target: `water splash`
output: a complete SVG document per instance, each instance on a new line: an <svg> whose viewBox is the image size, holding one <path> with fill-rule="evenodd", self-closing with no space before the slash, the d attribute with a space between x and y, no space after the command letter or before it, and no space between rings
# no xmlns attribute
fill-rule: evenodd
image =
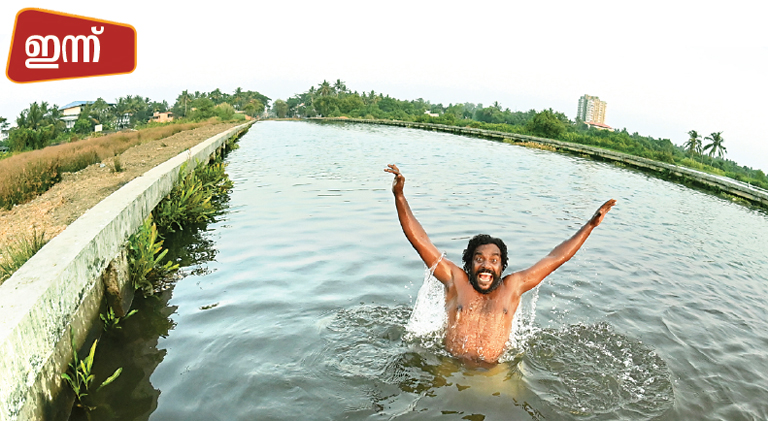
<svg viewBox="0 0 768 421"><path fill-rule="evenodd" d="M445 286L433 276L437 266L445 256L444 252L433 266L425 270L423 283L420 289L410 318L406 326L405 340L417 342L421 345L430 348L441 346L447 321L447 314L445 308ZM539 285L529 293L523 296L515 314L505 353L501 357L500 362L511 361L523 352L528 341L539 330L534 326L536 305L539 295Z"/></svg>
<svg viewBox="0 0 768 421"><path fill-rule="evenodd" d="M578 324L555 330L547 329L539 331L532 339L520 367L531 388L561 413L586 417L606 416L610 419L637 418L647 419L659 416L671 408L674 402L674 392L671 380L671 372L663 359L651 348L634 338L618 333L605 321L592 325Z"/></svg>
<svg viewBox="0 0 768 421"><path fill-rule="evenodd" d="M540 283L528 294L524 294L521 298L520 303L515 313L512 326L506 348L499 361L502 362L508 362L520 357L525 351L530 339L536 335L540 330L535 324L536 307L539 296Z"/></svg>
<svg viewBox="0 0 768 421"><path fill-rule="evenodd" d="M415 305L410 318L406 326L406 340L412 340L421 339L422 344L428 347L435 345L441 341L447 321L447 316L445 308L445 288L443 284L434 277L434 272L437 266L446 254L444 252L433 266L425 270L424 281L418 293Z"/></svg>

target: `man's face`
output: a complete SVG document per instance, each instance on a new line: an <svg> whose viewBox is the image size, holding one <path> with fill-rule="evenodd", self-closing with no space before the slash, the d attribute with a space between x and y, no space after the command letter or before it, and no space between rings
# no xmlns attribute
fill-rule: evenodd
<svg viewBox="0 0 768 421"><path fill-rule="evenodd" d="M494 244L484 244L476 248L473 256L472 269L469 275L470 282L475 290L483 294L488 294L497 288L501 283L501 274L502 270L501 253L499 247Z"/></svg>

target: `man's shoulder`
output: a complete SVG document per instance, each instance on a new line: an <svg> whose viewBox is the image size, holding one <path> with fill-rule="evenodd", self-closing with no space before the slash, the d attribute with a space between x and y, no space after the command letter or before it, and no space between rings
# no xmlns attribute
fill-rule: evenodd
<svg viewBox="0 0 768 421"><path fill-rule="evenodd" d="M516 271L518 272L511 273L503 277L503 281L506 283L511 283L520 282L523 278L523 271Z"/></svg>
<svg viewBox="0 0 768 421"><path fill-rule="evenodd" d="M519 271L507 275L503 277L503 284L506 289L515 290L519 288L522 284L524 280L524 276L523 271Z"/></svg>

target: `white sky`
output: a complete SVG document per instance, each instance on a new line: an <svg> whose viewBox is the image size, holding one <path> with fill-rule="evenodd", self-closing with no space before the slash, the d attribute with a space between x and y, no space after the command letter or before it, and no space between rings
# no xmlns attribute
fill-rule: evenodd
<svg viewBox="0 0 768 421"><path fill-rule="evenodd" d="M768 139L763 128L768 109L768 32L760 1L711 2L673 1L616 2L612 1L476 2L244 1L209 2L169 1L6 1L0 3L0 52L6 63L15 14L25 7L35 7L134 25L138 34L138 66L133 74L17 85L4 77L0 83L0 115L12 121L33 101L46 101L60 106L75 100L115 99L126 95L140 95L171 104L183 89L232 93L237 87L258 91L273 99L285 99L323 81L343 80L351 90L383 92L399 99L423 98L435 103L473 102L489 105L496 101L513 110L553 108L575 119L578 98L584 94L595 95L608 103L606 124L682 144L692 128L703 136L721 130L730 160L768 172Z"/></svg>

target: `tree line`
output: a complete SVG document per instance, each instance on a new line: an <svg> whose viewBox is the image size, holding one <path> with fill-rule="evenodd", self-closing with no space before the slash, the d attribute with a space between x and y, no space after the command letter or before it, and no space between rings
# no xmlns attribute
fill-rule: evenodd
<svg viewBox="0 0 768 421"><path fill-rule="evenodd" d="M286 100L276 99L271 111L278 118L291 117L300 118L317 116L377 119L394 119L406 121L426 122L484 129L541 137L600 147L659 161L688 167L732 178L768 189L768 179L763 171L740 165L733 161L725 158L726 150L721 132L715 132L703 139L709 143L702 146L702 139L694 130L688 133L694 141L693 147L690 140L679 147L666 138L656 138L628 132L626 128L614 131L603 130L592 127L579 120L570 120L564 113L549 109L542 110L512 111L495 101L490 107L472 103L442 104L433 104L421 98L414 100L400 100L374 91L360 92L351 90L338 78L333 84L326 80L302 93L294 95Z"/></svg>
<svg viewBox="0 0 768 421"><path fill-rule="evenodd" d="M333 84L326 80L284 100L277 98L270 107L271 99L255 91L245 91L238 87L232 94L221 92L218 88L209 92L183 90L170 108L166 101L158 102L139 96L119 97L113 105L100 98L85 106L73 128L67 130L61 119L61 112L57 106L49 106L46 102L34 103L21 112L6 144L14 151L37 149L48 145L70 141L92 132L96 124L101 124L106 131L145 126L154 112L172 111L175 117L184 121L198 121L214 117L227 120L237 117L238 113L254 116L262 115L267 110L277 118L336 117L343 116L370 119L392 119L453 125L543 137L605 148L663 162L675 164L729 177L768 189L768 179L763 171L744 166L725 158L727 152L721 132L715 132L703 138L694 130L688 132L689 140L682 145L675 145L668 139L629 133L626 128L614 131L601 130L590 126L579 120L571 120L563 113L552 109L520 111L512 111L496 102L489 106L478 103L434 104L425 99L403 100L373 91L351 91L339 78ZM0 117L0 130L8 127L6 119Z"/></svg>
<svg viewBox="0 0 768 421"><path fill-rule="evenodd" d="M180 93L172 107L164 100L162 102L154 101L147 97L129 95L117 98L114 103L109 103L102 98L82 105L81 111L73 126L68 128L63 120L62 109L56 105L50 105L46 102L34 102L27 108L21 111L16 120L16 126L8 131L8 139L3 142L11 151L18 152L39 149L50 145L64 143L83 138L94 132L96 125L101 125L103 131L107 132L126 129L135 129L151 125L150 120L155 112L172 112L178 122L200 121L213 117L217 117L224 121L235 119L240 113L254 117L263 114L271 99L258 92L237 88L233 94L223 93L218 88L210 92L199 92L189 93L187 89ZM9 124L6 118L0 117L0 130L7 131Z"/></svg>

